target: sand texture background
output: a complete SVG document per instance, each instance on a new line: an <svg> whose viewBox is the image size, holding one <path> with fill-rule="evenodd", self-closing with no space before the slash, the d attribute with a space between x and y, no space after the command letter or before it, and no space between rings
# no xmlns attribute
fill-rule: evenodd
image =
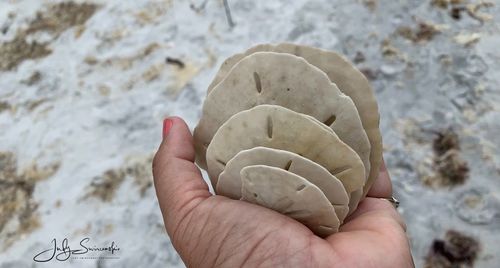
<svg viewBox="0 0 500 268"><path fill-rule="evenodd" d="M416 266L423 267L434 239L443 239L447 230L456 230L477 240L480 248L474 267L500 267L500 93L500 2L496 1L370 0L229 1L232 19L229 24L222 1L189 0L183 1L76 1L2 0L0 4L0 267L42 267L31 259L35 254L48 246L52 239L68 238L71 244L76 244L84 237L90 237L94 245L116 242L120 248L118 260L87 260L71 259L66 262L51 262L51 267L163 267L184 267L165 233L151 178L151 159L161 139L162 119L170 115L182 116L192 129L197 122L207 87L222 61L227 57L258 43L289 41L342 52L365 73L373 85L380 107L385 159L394 181L395 194L401 201L400 211L406 220Z"/></svg>

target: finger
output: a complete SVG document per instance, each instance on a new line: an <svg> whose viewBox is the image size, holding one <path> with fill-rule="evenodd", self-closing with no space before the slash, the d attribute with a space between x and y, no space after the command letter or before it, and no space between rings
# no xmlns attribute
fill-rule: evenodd
<svg viewBox="0 0 500 268"><path fill-rule="evenodd" d="M167 231L171 236L179 224L198 204L211 195L206 184L203 179L199 169L195 166L194 161L195 154L193 144L193 138L186 123L180 118L176 117L171 117L164 120L164 133L164 138L153 160L153 174L155 187L160 207L162 211Z"/></svg>
<svg viewBox="0 0 500 268"><path fill-rule="evenodd" d="M389 173L386 167L385 162L383 159L380 169L379 175L378 177L375 181L371 188L368 192L367 196L370 197L387 198L392 196L392 185Z"/></svg>
<svg viewBox="0 0 500 268"><path fill-rule="evenodd" d="M406 231L406 224L401 216L390 202L384 199L368 197L363 200L355 211L345 220L346 224L342 227L342 231L357 230L368 230L380 227L380 219L386 219L394 223L399 225L402 229Z"/></svg>
<svg viewBox="0 0 500 268"><path fill-rule="evenodd" d="M406 232L406 226L401 216L387 200L376 198L366 197L360 204L358 208L346 221L340 228L340 232L328 237L327 240L334 248L340 256L358 256L359 252L363 252L363 258L371 263L378 263L377 267L413 267L411 254ZM395 254L386 254L390 252Z"/></svg>

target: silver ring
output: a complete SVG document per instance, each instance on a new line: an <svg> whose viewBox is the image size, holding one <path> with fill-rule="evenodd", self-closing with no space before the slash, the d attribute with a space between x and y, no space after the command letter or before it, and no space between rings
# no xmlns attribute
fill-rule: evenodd
<svg viewBox="0 0 500 268"><path fill-rule="evenodd" d="M398 208L400 204L400 201L398 200L393 196L389 197L391 198L380 198L388 201L396 208Z"/></svg>

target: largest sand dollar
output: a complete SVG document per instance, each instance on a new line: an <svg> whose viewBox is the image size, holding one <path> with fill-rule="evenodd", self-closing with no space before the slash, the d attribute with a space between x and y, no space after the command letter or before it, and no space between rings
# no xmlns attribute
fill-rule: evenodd
<svg viewBox="0 0 500 268"><path fill-rule="evenodd" d="M213 81L208 88L208 92L211 92L215 86L221 82L227 75L233 66L245 57L253 53L258 52L267 51L281 53L289 53L303 58L309 63L317 67L327 74L331 81L335 83L343 93L350 97L356 106L360 116L362 124L365 130L371 145L370 162L371 167L367 182L364 187L364 195L367 192L377 177L382 159L382 140L379 128L379 117L378 106L372 89L366 77L350 63L348 59L334 52L307 46L285 43L275 45L271 44L263 44L255 46L242 53L229 57L221 66Z"/></svg>
<svg viewBox="0 0 500 268"><path fill-rule="evenodd" d="M236 113L261 104L269 104L282 106L297 112L309 115L331 127L344 143L350 146L360 157L364 164L365 172L369 172L370 145L355 106L351 99L340 91L320 69L309 64L302 58L285 53L257 52L243 59L235 65L221 83L219 83L207 97L204 103L201 119L194 132L195 146L197 154L197 162L204 168L205 149L220 126Z"/></svg>
<svg viewBox="0 0 500 268"><path fill-rule="evenodd" d="M328 131L302 114L293 111L280 106L270 105L260 105L251 109L243 111L233 116L220 127L207 149L207 159L208 173L214 186L217 179L224 169L226 164L240 151L260 146L290 151L309 159L321 165L342 182L348 193L358 189L365 183L365 172L360 157L333 132Z"/></svg>
<svg viewBox="0 0 500 268"><path fill-rule="evenodd" d="M241 170L242 189L242 200L263 206L288 216L302 223L318 235L324 237L337 232L340 224L333 207L320 189L300 176L279 168L261 165L247 166Z"/></svg>

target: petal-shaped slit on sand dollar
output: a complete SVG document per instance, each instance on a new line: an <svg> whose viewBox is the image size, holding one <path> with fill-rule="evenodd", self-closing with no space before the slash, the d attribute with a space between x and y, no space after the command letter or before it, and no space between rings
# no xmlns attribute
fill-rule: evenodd
<svg viewBox="0 0 500 268"><path fill-rule="evenodd" d="M241 171L242 189L242 200L263 206L288 216L302 223L319 236L324 237L337 232L340 224L333 207L320 189L316 186L305 179L295 174L280 168L261 165L246 166Z"/></svg>
<svg viewBox="0 0 500 268"><path fill-rule="evenodd" d="M209 85L207 94L211 92L217 84L219 84L236 64L245 57L254 53L263 51L292 54L303 58L309 63L317 67L327 74L330 80L336 84L341 91L352 99L359 113L361 121L369 140L371 146L370 159L370 171L367 182L364 187L363 197L367 193L369 189L378 175L380 165L382 161L382 140L379 128L379 115L377 102L369 82L363 74L345 57L334 52L312 47L287 43L280 44L263 44L255 46L242 53L231 56L223 63L211 84Z"/></svg>
<svg viewBox="0 0 500 268"><path fill-rule="evenodd" d="M208 174L215 188L216 182L228 162L240 151L260 146L290 151L309 159L326 168L329 172L340 180L348 193L362 187L365 181L365 170L360 158L356 152L342 141L333 131L329 132L304 115L277 105L260 105L251 109L243 111L233 116L220 127L207 149L207 158Z"/></svg>
<svg viewBox="0 0 500 268"><path fill-rule="evenodd" d="M292 152L264 147L257 147L238 152L227 164L224 170L220 175L217 183L216 190L217 194L226 196L237 200L241 198L241 179L240 174L241 170L247 166L259 165L263 165L281 168L299 176L305 179L319 188L325 195L331 204L334 205L335 211L341 223L346 216L348 211L349 197L340 180L335 177L320 165L306 158Z"/></svg>
<svg viewBox="0 0 500 268"><path fill-rule="evenodd" d="M240 112L261 104L268 104L281 106L303 114L309 115L331 127L342 141L351 147L360 157L363 162L366 174L368 174L370 165L369 161L370 145L366 134L363 128L356 108L351 99L340 91L335 84L331 82L324 72L308 63L302 58L286 53L259 52L246 57L237 63L228 74L212 91L207 97L203 106L202 116L194 132L197 164L206 169L205 160L205 152L217 130L232 116Z"/></svg>

